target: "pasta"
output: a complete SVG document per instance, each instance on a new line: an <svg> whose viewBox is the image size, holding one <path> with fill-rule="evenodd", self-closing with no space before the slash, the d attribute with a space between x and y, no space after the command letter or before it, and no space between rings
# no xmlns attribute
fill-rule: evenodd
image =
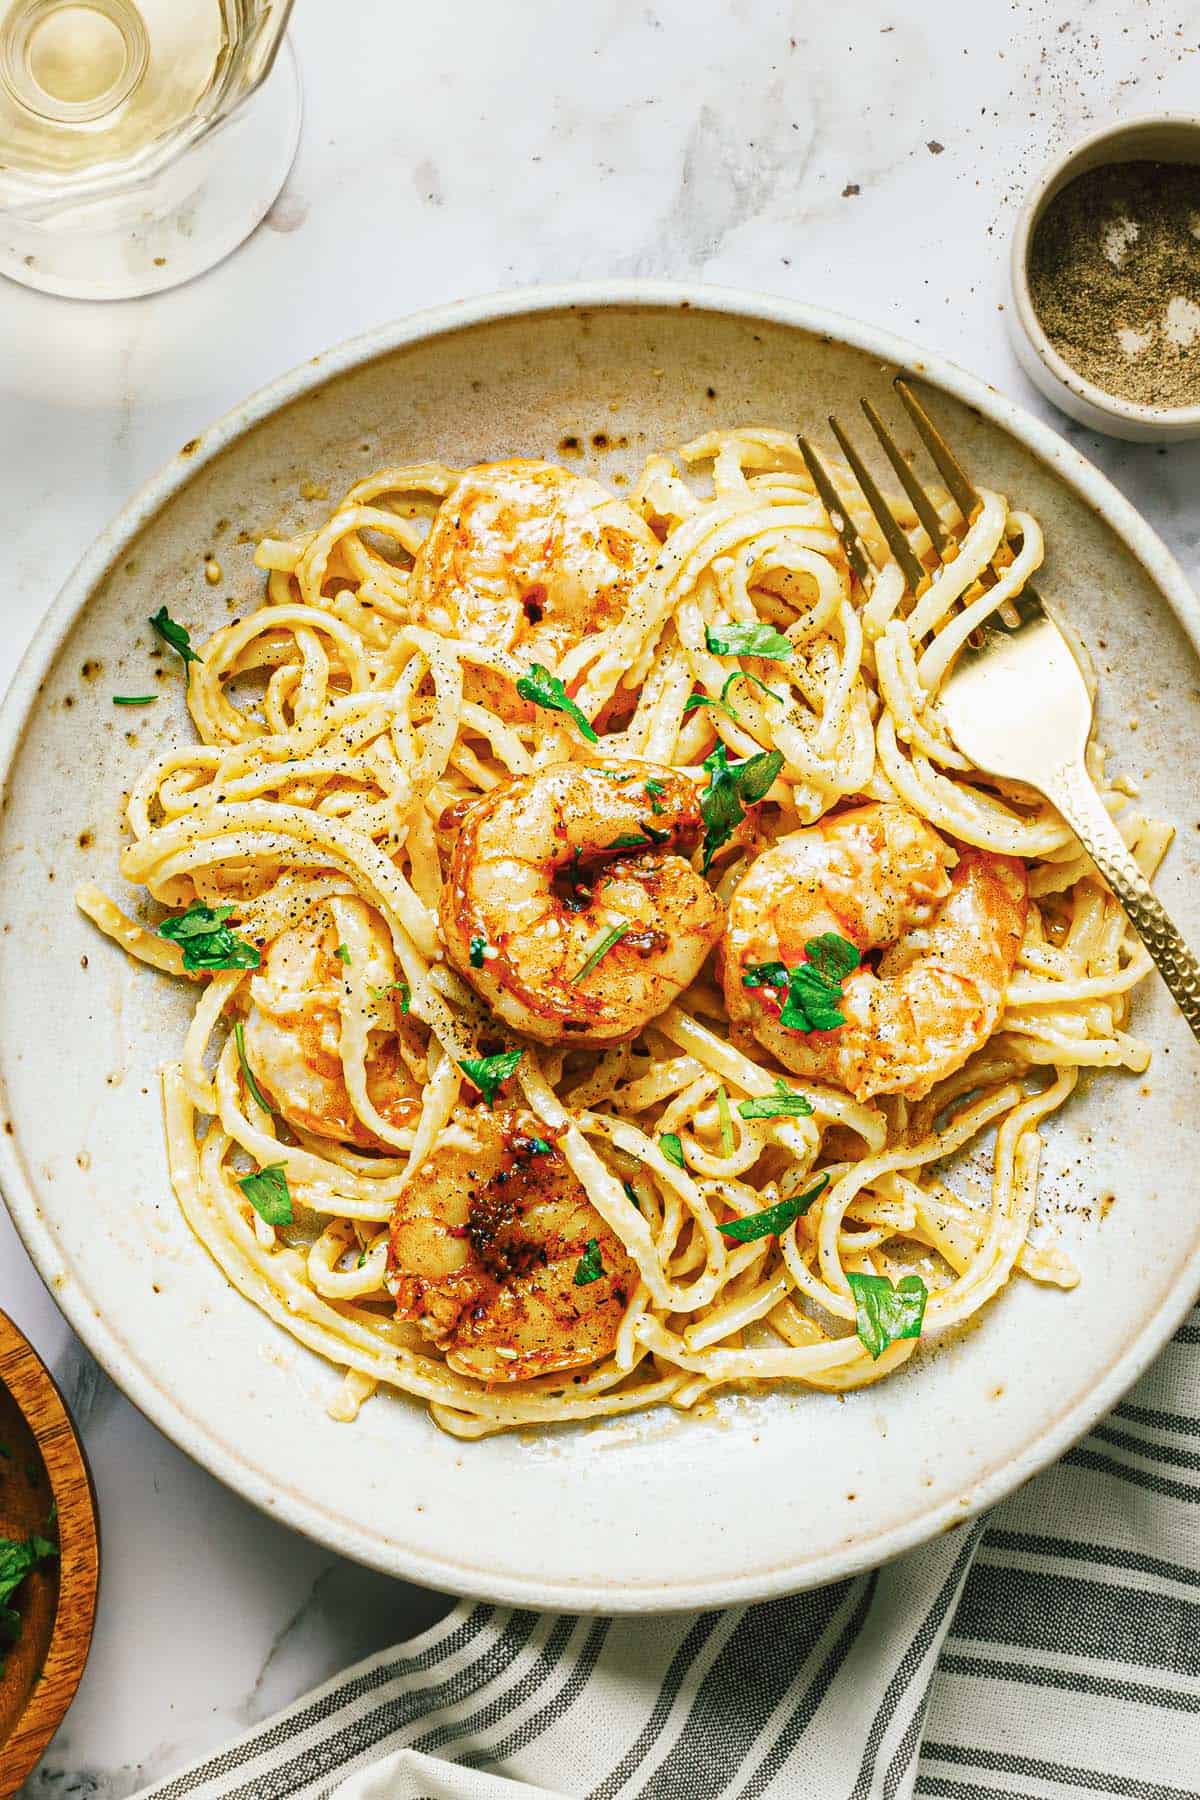
<svg viewBox="0 0 1200 1800"><path fill-rule="evenodd" d="M938 720L937 687L974 626L1017 594L1043 556L1038 522L988 490L947 564L912 598L866 512L857 521L883 572L868 593L853 579L791 435L743 428L715 432L649 460L627 502L545 465L385 468L356 484L315 532L258 545L264 603L187 654L188 702L200 741L157 756L129 792L123 874L172 915L164 932L126 917L94 886L80 890L80 907L133 957L200 984L191 1028L163 1078L170 1177L189 1225L232 1284L276 1324L345 1374L331 1411L348 1421L378 1386L420 1397L440 1427L467 1438L656 1407L694 1408L723 1387L790 1382L836 1391L877 1381L984 1306L1017 1274L1067 1288L1077 1279L1065 1255L1030 1242L1042 1129L1086 1068L1145 1069L1150 1050L1127 1030L1131 991L1150 966L1119 908L1057 815L1030 792L971 769ZM983 1038L923 1081L861 1077L823 1056L838 1027L781 1028L756 1036L758 965L730 964L739 890L763 852L798 841L826 851L848 819L905 819L947 871L1010 869L1021 892L1011 956ZM496 1133L520 1136L528 1204L592 1220L553 1300L575 1310L592 1351L556 1365L508 1348L467 1349L405 1293L444 1294L404 1261L415 1220L453 1263L488 1262L486 1332L528 1273L489 1261L476 1217L442 1231L437 1184L458 1149L475 1170ZM547 831L562 830L566 793L587 822L587 856L615 893L612 929L586 937L596 899L584 880L552 913L559 949L519 999L509 963L536 957L554 855L537 847L543 797L558 794ZM1171 837L1108 782L1096 751L1092 767L1138 863L1151 875ZM558 551L541 528L547 506L589 575L559 588L529 577ZM990 1193L953 1176L956 1153L989 1145ZM604 843L603 824L637 792L637 831ZM836 1014L846 967L813 978ZM919 924L895 981L934 939ZM656 920L621 913L623 884ZM643 1013L623 1030L635 975ZM906 520L918 556L930 548L915 517Z"/></svg>

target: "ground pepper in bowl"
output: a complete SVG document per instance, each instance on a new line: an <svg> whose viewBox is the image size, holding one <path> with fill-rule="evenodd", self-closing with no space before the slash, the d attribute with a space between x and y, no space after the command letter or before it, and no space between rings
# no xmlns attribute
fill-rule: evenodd
<svg viewBox="0 0 1200 1800"><path fill-rule="evenodd" d="M1200 164L1127 161L1094 167L1065 185L1047 205L1033 233L1028 262L1029 295L1043 329L1057 353L1085 378L1109 394L1142 405L1172 408L1200 405Z"/></svg>

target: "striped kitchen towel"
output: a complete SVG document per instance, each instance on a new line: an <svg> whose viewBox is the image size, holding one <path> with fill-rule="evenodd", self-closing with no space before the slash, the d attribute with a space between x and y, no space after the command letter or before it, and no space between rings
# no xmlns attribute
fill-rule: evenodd
<svg viewBox="0 0 1200 1800"><path fill-rule="evenodd" d="M221 1752L147 1792L156 1800L309 1800L533 1800L537 1796L622 1800L754 1800L969 1800L1119 1796L1135 1800L1199 1800L1200 1777L1200 1311L1195 1313L1128 1399L1060 1463L987 1516L878 1571L808 1593L742 1609L652 1618L574 1618L464 1603L424 1636L358 1665Z"/></svg>

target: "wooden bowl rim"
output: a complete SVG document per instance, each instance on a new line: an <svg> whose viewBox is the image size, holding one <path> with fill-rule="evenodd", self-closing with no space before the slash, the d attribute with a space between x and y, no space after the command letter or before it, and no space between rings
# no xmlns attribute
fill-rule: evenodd
<svg viewBox="0 0 1200 1800"><path fill-rule="evenodd" d="M50 1742L76 1693L88 1656L93 1632L99 1580L99 1540L96 1496L85 1453L55 1382L36 1351L7 1315L0 1310L0 1381L11 1393L31 1429L47 1472L57 1512L59 1542L69 1546L69 1553L60 1559L58 1598L49 1646L39 1675L10 1735L0 1746L0 1800L4 1800L21 1785Z"/></svg>

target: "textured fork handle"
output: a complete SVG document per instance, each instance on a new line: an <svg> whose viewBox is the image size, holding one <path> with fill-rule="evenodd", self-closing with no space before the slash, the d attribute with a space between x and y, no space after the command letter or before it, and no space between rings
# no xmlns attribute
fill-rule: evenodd
<svg viewBox="0 0 1200 1800"><path fill-rule="evenodd" d="M1094 861L1159 970L1194 1035L1200 1040L1200 963L1162 907L1122 839L1081 763L1069 762L1057 770L1044 789Z"/></svg>

